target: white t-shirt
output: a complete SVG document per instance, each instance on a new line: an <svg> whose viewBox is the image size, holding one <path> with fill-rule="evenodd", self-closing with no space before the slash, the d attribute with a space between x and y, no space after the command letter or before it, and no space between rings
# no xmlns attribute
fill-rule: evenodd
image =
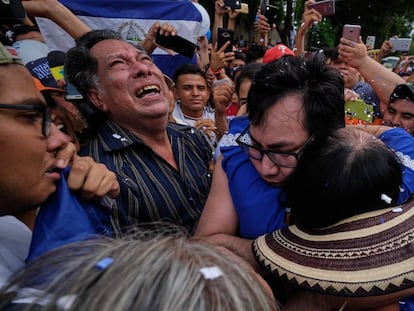
<svg viewBox="0 0 414 311"><path fill-rule="evenodd" d="M14 217L12 216L2 216L0 219L0 287L4 285L13 274L23 268L28 254L32 236L31 230L23 223Z"/></svg>

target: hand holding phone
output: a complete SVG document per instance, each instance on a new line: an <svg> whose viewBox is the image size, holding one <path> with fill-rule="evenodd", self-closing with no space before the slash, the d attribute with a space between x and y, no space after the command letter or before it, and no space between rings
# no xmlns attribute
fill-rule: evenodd
<svg viewBox="0 0 414 311"><path fill-rule="evenodd" d="M406 52L410 50L412 38L390 38L389 41L391 42L393 49L393 50L398 51Z"/></svg>
<svg viewBox="0 0 414 311"><path fill-rule="evenodd" d="M218 39L217 50L218 50L228 41L230 41L230 43L227 47L224 52L226 53L228 52L232 52L232 45L234 38L234 31L230 29L220 28L218 28Z"/></svg>
<svg viewBox="0 0 414 311"><path fill-rule="evenodd" d="M374 49L375 45L376 37L374 36L367 36L366 40L366 44L367 48L372 49Z"/></svg>
<svg viewBox="0 0 414 311"><path fill-rule="evenodd" d="M319 12L322 16L322 17L329 16L335 14L335 1L333 0L324 0L322 1L316 2L308 5L309 10L310 9L314 9Z"/></svg>
<svg viewBox="0 0 414 311"><path fill-rule="evenodd" d="M269 24L272 29L274 23L275 25L277 21L277 13L278 7L273 5L269 4L269 0L261 0L260 9L260 13L266 17Z"/></svg>
<svg viewBox="0 0 414 311"><path fill-rule="evenodd" d="M352 41L358 43L361 31L361 27L360 25L356 25L346 24L343 26L343 30L342 37L344 38Z"/></svg>
<svg viewBox="0 0 414 311"><path fill-rule="evenodd" d="M247 3L241 3L241 8L239 9L237 9L235 10L241 14L248 14L249 12L249 8Z"/></svg>
<svg viewBox="0 0 414 311"><path fill-rule="evenodd" d="M196 47L196 45L190 41L184 38L177 35L174 36L170 35L169 36L161 35L159 30L156 35L155 42L159 45L165 48L170 49L176 52L181 55L191 58L193 57Z"/></svg>

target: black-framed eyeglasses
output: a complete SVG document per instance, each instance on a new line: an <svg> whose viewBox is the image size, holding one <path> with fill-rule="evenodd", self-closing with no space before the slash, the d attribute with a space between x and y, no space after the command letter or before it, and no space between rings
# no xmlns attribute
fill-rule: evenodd
<svg viewBox="0 0 414 311"><path fill-rule="evenodd" d="M0 103L0 109L24 110L29 111L34 111L41 112L42 114L42 134L46 137L50 136L51 124L52 124L51 117L51 108L45 105L26 105L8 104Z"/></svg>
<svg viewBox="0 0 414 311"><path fill-rule="evenodd" d="M281 167L292 168L296 168L299 160L301 156L306 149L314 139L313 133L306 141L300 149L296 152L278 152L271 150L267 150L251 145L251 138L249 132L249 126L237 137L236 141L243 151L252 158L258 160L262 160L265 153L273 164Z"/></svg>

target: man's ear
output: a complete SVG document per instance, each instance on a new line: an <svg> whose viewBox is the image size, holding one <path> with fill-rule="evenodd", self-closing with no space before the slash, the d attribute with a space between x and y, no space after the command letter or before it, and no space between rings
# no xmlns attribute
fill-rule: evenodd
<svg viewBox="0 0 414 311"><path fill-rule="evenodd" d="M173 88L173 92L175 100L179 100L180 99L178 93L177 88L175 85Z"/></svg>
<svg viewBox="0 0 414 311"><path fill-rule="evenodd" d="M100 97L99 92L97 89L90 89L89 91L88 89L87 95L90 101L100 110L105 112L108 111L108 107L104 104Z"/></svg>

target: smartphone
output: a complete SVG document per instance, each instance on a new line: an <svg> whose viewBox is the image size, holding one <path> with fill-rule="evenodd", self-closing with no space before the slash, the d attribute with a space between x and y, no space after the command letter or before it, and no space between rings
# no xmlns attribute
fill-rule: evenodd
<svg viewBox="0 0 414 311"><path fill-rule="evenodd" d="M260 13L266 17L270 26L273 27L273 24L276 24L277 20L277 13L278 7L269 3L269 0L261 0L260 9Z"/></svg>
<svg viewBox="0 0 414 311"><path fill-rule="evenodd" d="M248 14L249 12L249 8L247 3L241 3L241 9L237 9L236 11L237 11L241 14Z"/></svg>
<svg viewBox="0 0 414 311"><path fill-rule="evenodd" d="M196 47L196 45L190 41L182 37L177 35L173 36L169 35L170 36L161 35L159 31L158 31L156 35L155 42L159 45L165 48L170 49L176 52L181 55L191 58L193 57Z"/></svg>
<svg viewBox="0 0 414 311"><path fill-rule="evenodd" d="M222 28L218 28L218 39L217 50L218 50L228 41L230 41L231 42L224 52L232 52L232 44L234 40L234 31L230 29Z"/></svg>
<svg viewBox="0 0 414 311"><path fill-rule="evenodd" d="M375 45L376 37L374 36L367 36L366 41L366 46L370 49L374 49Z"/></svg>
<svg viewBox="0 0 414 311"><path fill-rule="evenodd" d="M310 10L312 8L319 12L323 17L328 16L335 14L335 0L324 0L322 1L316 2L312 4L309 4L308 7Z"/></svg>
<svg viewBox="0 0 414 311"><path fill-rule="evenodd" d="M345 115L356 119L371 123L374 121L374 117L375 115L373 106L365 103L362 99L357 99L357 100L345 102Z"/></svg>
<svg viewBox="0 0 414 311"><path fill-rule="evenodd" d="M67 93L65 95L65 99L70 102L77 102L83 100L83 97L75 86L66 79L66 82L65 89Z"/></svg>
<svg viewBox="0 0 414 311"><path fill-rule="evenodd" d="M229 7L234 10L242 9L241 8L241 1L239 0L224 0L224 7Z"/></svg>
<svg viewBox="0 0 414 311"><path fill-rule="evenodd" d="M26 15L26 13L24 9L20 0L3 0L1 1L0 2L0 24L5 24L9 25L18 24L22 22Z"/></svg>
<svg viewBox="0 0 414 311"><path fill-rule="evenodd" d="M342 37L344 38L352 41L357 42L359 41L359 37L361 32L361 27L360 25L356 25L346 24L343 26L343 30Z"/></svg>
<svg viewBox="0 0 414 311"><path fill-rule="evenodd" d="M218 86L222 84L227 83L230 85L234 84L233 83L232 80L228 78L224 78L224 79L217 80L213 82L212 86L212 90L213 89Z"/></svg>
<svg viewBox="0 0 414 311"><path fill-rule="evenodd" d="M398 51L406 52L410 50L412 38L391 38L388 40L392 43L393 49L393 50Z"/></svg>

